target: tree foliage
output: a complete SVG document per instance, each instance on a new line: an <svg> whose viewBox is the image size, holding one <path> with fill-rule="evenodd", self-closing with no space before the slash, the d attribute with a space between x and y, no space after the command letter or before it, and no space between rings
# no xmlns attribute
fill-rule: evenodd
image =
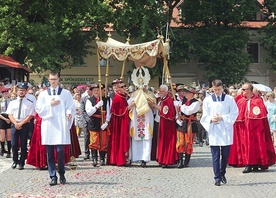
<svg viewBox="0 0 276 198"><path fill-rule="evenodd" d="M186 27L173 30L173 34L170 38L173 46L171 57L171 66L185 59L190 60L195 59L204 63L202 67L206 72L206 79L211 80L219 77L227 84L239 82L249 70L250 59L246 51L246 45L248 41L248 34L245 28L240 26L241 22L254 18L258 8L256 0L187 0L183 2L179 0L143 0L69 0L65 1L47 0L1 0L0 15L1 19L0 28L0 53L11 56L18 61L29 65L34 72L42 72L46 70L59 70L73 64L75 60L80 60L91 51L89 44L96 36L96 30L102 36L107 23L113 24L112 28L120 35L125 37L130 33L132 38L142 41L148 41L157 38L157 33L166 34L166 24L171 22L173 9L181 4L182 14L182 21ZM271 22L267 29L264 44L270 52L270 62L276 69L275 52L275 25ZM269 10L275 11L275 0L266 0L266 5ZM160 68L151 72L156 75L160 75Z"/></svg>
<svg viewBox="0 0 276 198"><path fill-rule="evenodd" d="M250 20L257 11L256 2L255 0L243 0L239 1L233 0L219 0L215 1L207 0L185 0L182 6L182 10L185 10L183 16L182 22L188 26L191 43L190 47L187 48L193 50L194 58L203 63L202 67L206 72L206 78L210 81L216 78L220 78L227 84L237 83L241 81L249 70L250 58L246 51L246 47L249 37L247 31L239 25L244 21Z"/></svg>
<svg viewBox="0 0 276 198"><path fill-rule="evenodd" d="M49 69L59 71L64 67L72 65L74 61L86 56L89 52L89 48L88 43L95 38L95 31L103 31L106 24L106 17L112 17L112 13L110 9L106 4L99 1L91 0L66 0L68 1L44 0L1 0L0 15L1 20L0 27L0 53L10 56L22 64L28 64L33 71L38 72L42 72ZM88 29L91 31L83 31L83 27Z"/></svg>
<svg viewBox="0 0 276 198"><path fill-rule="evenodd" d="M140 41L148 41L157 38L157 34L166 34L166 24L171 22L173 18L173 9L183 0L173 0L175 1L167 0L113 0L108 1L109 6L113 9L114 13L113 17L115 17L109 21L113 24L114 29L118 34L127 36L129 32L132 36L130 36L137 39Z"/></svg>
<svg viewBox="0 0 276 198"><path fill-rule="evenodd" d="M269 22L269 23L263 30L263 43L262 43L266 50L268 51L269 55L266 61L271 64L271 70L272 68L275 72L276 70L276 1L274 0L265 0L264 5L264 12L266 15L267 19ZM273 19L273 14L271 13L274 13L274 17Z"/></svg>

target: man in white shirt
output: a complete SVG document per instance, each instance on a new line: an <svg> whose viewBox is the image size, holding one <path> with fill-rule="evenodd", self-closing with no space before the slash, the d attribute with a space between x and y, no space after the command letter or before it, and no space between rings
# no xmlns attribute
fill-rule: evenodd
<svg viewBox="0 0 276 198"><path fill-rule="evenodd" d="M34 109L35 107L33 101L29 100L26 96L28 87L27 83L21 83L17 86L18 88L17 92L18 96L17 99L10 102L9 104L6 112L9 116L9 118L12 124L11 131L12 129L12 140L11 145L12 143L13 161L12 167L14 170L17 166L18 163L19 165L19 170L23 170L24 169L25 161L27 154L27 142L29 130L29 123L32 118L33 118L34 114ZM19 161L18 159L18 141L20 137L21 154L20 157Z"/></svg>
<svg viewBox="0 0 276 198"><path fill-rule="evenodd" d="M71 144L70 135L70 129L72 125L75 114L75 107L72 95L69 90L63 89L59 86L59 77L57 73L53 72L48 75L49 77L50 86L48 89L41 92L38 97L35 110L42 119L41 130L41 143L46 146L47 154L47 163L49 174L51 179L50 186L57 185L57 181L55 161L54 156L54 149L56 149L58 156L58 172L60 176L60 183L65 185L66 181L64 174L65 174L64 163L64 149L65 145Z"/></svg>
<svg viewBox="0 0 276 198"><path fill-rule="evenodd" d="M211 149L213 164L214 177L216 186L220 186L221 181L224 185L227 181L225 176L228 159L230 151L230 147L233 143L233 126L238 115L238 108L234 99L230 96L223 93L223 85L221 80L216 79L212 82L214 94L210 97L206 97L203 102L203 114L200 122L208 133L209 137L209 144ZM222 157L220 162L220 153Z"/></svg>

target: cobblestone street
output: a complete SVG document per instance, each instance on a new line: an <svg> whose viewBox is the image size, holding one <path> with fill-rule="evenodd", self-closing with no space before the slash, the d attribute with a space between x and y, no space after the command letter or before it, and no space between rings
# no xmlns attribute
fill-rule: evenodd
<svg viewBox="0 0 276 198"><path fill-rule="evenodd" d="M85 197L151 197L202 197L206 198L210 197L233 197L238 198L251 197L275 197L276 175L276 165L272 166L269 170L261 172L245 174L242 173L243 168L236 168L228 167L226 176L228 180L228 184L223 184L219 187L214 185L210 148L206 146L200 148L196 143L189 167L182 169L177 169L176 166L165 169L161 169L156 162L150 162L147 168L142 168L137 164L134 163L132 167L117 167L113 166L93 167L91 161L84 161L82 156L76 160L78 165L77 170L71 170L67 165L67 170L66 174L67 184L50 187L48 183L50 181L47 170L36 170L33 166L26 165L24 170L14 169L10 168L13 159L0 158L0 178L1 182L0 191L0 197L76 197L80 198ZM82 148L83 148L83 137L79 137Z"/></svg>

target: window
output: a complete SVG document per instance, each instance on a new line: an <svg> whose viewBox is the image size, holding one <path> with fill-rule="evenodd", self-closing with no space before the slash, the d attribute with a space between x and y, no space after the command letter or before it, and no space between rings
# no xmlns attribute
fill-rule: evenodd
<svg viewBox="0 0 276 198"><path fill-rule="evenodd" d="M102 67L106 67L107 63L107 60L105 59L100 59L100 66Z"/></svg>
<svg viewBox="0 0 276 198"><path fill-rule="evenodd" d="M251 56L253 60L253 63L259 63L259 43L249 43L247 46L247 51Z"/></svg>
<svg viewBox="0 0 276 198"><path fill-rule="evenodd" d="M107 65L107 59L104 59L102 57L100 60L100 67L106 67ZM110 58L108 59L109 61L109 67L112 67L113 66L113 62L112 58Z"/></svg>

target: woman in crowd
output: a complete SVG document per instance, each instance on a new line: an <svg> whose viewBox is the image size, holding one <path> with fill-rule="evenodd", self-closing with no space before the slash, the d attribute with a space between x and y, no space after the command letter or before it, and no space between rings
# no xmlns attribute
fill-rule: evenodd
<svg viewBox="0 0 276 198"><path fill-rule="evenodd" d="M11 123L8 117L8 113L7 115L6 112L9 102L10 102L8 89L6 88L1 89L2 97L0 101L0 136L1 148L0 155L3 156L5 152L6 153L7 153L6 157L9 158L11 157ZM5 148L5 141L7 141L7 151Z"/></svg>
<svg viewBox="0 0 276 198"><path fill-rule="evenodd" d="M83 127L84 129L85 122L84 118L82 114L81 107L81 96L79 93L75 95L74 103L75 103L76 112L75 119L76 133L78 137L80 136L82 129Z"/></svg>
<svg viewBox="0 0 276 198"><path fill-rule="evenodd" d="M275 96L274 92L268 92L266 95L267 101L265 103L266 107L268 111L268 119L271 132L273 141L274 142L274 146L276 146L276 105Z"/></svg>

